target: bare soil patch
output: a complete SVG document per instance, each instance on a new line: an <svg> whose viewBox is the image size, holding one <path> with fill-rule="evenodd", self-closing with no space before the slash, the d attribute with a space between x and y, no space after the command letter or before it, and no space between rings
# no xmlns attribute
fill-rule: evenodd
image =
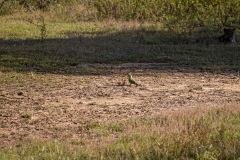
<svg viewBox="0 0 240 160"><path fill-rule="evenodd" d="M0 142L1 140L0 148L4 148L20 141L31 141L35 139L77 139L84 136L80 126L90 122L103 122L107 123L143 116L149 116L156 115L167 110L177 111L182 109L205 106L214 107L226 105L229 103L235 103L240 104L240 76L232 74L222 74L183 72L172 70L155 70L153 64L124 64L119 66L99 65L98 67L106 71L106 75L69 75L39 74L32 73L24 74L17 73L13 74L9 73L0 73L2 79L0 91ZM141 86L130 86L127 80L127 73L132 72L134 78ZM87 65L84 67L91 67L91 65Z"/></svg>

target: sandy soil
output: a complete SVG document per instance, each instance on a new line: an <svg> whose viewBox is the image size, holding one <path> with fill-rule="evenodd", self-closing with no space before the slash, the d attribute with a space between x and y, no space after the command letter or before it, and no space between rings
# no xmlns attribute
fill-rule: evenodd
<svg viewBox="0 0 240 160"><path fill-rule="evenodd" d="M190 72L175 70L156 70L146 64L136 64L130 68L128 63L113 67L99 66L106 69L106 73L112 74L94 75L62 75L27 73L29 74L18 74L9 81L2 82L0 90L0 148L6 147L19 141L28 141L36 139L56 139L67 138L76 139L82 136L79 126L90 121L99 122L112 122L140 116L147 116L156 115L165 110L177 111L183 108L207 106L212 107L226 105L230 103L235 103L240 104L240 77L236 74L218 74ZM132 72L134 78L141 86L130 86L127 80L127 73ZM6 77L8 73L0 73L1 75ZM31 115L31 118L26 118L27 115Z"/></svg>

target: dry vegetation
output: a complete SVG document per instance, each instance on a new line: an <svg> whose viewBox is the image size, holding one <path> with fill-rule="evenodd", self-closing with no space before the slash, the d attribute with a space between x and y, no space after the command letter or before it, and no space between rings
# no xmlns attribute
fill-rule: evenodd
<svg viewBox="0 0 240 160"><path fill-rule="evenodd" d="M40 157L50 159L57 157L75 159L95 158L100 159L133 159L138 158L143 159L168 158L172 159L182 157L198 159L203 158L217 158L221 159L238 157L240 130L239 125L240 80L238 76L226 74L220 75L205 73L190 73L161 69L154 70L152 64L124 64L120 65L98 65L98 67L111 75L88 76L27 73L1 73L1 137L2 159L22 158L27 159ZM129 71L134 72L134 77L142 86L138 87L132 86L125 82Z"/></svg>
<svg viewBox="0 0 240 160"><path fill-rule="evenodd" d="M125 17L120 20L109 19L110 13L122 8L115 8L99 17L96 12L105 13L104 7L113 5L108 0L103 3L87 4L104 10L90 10L85 6L58 5L49 7L44 13L38 10L23 12L19 15L13 13L0 17L1 24L0 29L0 140L0 159L123 159L240 159L240 153L240 65L240 58L239 45L199 45L195 43L196 37L209 35L216 36L223 34L221 30L210 29L206 27L191 31L191 35L181 34L188 32L191 26L183 29L178 25L170 32L163 23L138 22L137 16L132 20L126 22L127 16L120 10L116 16ZM127 75L130 71L134 78L141 86L130 86L127 80ZM143 20L145 14L139 10L139 19ZM240 31L236 30L236 40L239 36ZM181 10L184 4L179 5ZM227 5L232 6L233 1ZM209 23L216 27L215 23ZM173 2L169 5L175 6ZM229 22L233 22L230 17Z"/></svg>

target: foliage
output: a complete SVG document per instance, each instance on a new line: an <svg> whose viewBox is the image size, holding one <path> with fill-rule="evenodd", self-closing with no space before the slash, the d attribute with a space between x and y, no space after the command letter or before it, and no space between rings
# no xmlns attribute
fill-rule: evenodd
<svg viewBox="0 0 240 160"><path fill-rule="evenodd" d="M77 0L2 0L2 2L0 2L0 15L4 15L14 13L12 12L16 12L16 9L21 10L22 8L33 11L39 9L44 11L49 9L50 6L55 5L61 4L64 5L68 4L69 5L77 2L75 1Z"/></svg>
<svg viewBox="0 0 240 160"><path fill-rule="evenodd" d="M14 0L10 1L6 0L3 0L0 10L0 15L10 14L21 8L32 11L40 9L40 10L45 11L55 10L54 7L57 9L59 5L72 8L77 5L82 5L87 8L88 12L93 11L98 20L108 19L112 18L118 20L134 20L143 21L158 22L162 22L168 30L173 31L180 35L183 33L192 33L194 27L199 26L210 26L214 28L233 27L239 27L240 19L239 12L240 14L240 4L238 0L211 0L207 1L201 0L132 0L71 0L35 0L37 1L29 0ZM76 14L83 14L80 10L75 10ZM65 10L66 14L70 11L69 10Z"/></svg>
<svg viewBox="0 0 240 160"><path fill-rule="evenodd" d="M195 26L210 26L218 28L222 28L224 26L236 26L240 21L240 17L238 13L240 12L240 4L238 0L227 0L229 1L221 0L211 0L207 1L201 0L151 0L147 1L143 0L94 0L93 7L95 7L98 12L98 16L100 19L105 18L110 18L127 20L138 19L136 20L159 21L164 22L167 28L174 31L178 33L187 32L191 32Z"/></svg>
<svg viewBox="0 0 240 160"><path fill-rule="evenodd" d="M33 8L44 10L49 8L49 6L59 4L64 4L68 3L66 4L76 3L76 0L16 0L19 1L19 4L24 6L26 8L35 7Z"/></svg>
<svg viewBox="0 0 240 160"><path fill-rule="evenodd" d="M19 10L19 4L15 1L4 0L0 1L0 16L2 15L6 15L14 13L16 10Z"/></svg>

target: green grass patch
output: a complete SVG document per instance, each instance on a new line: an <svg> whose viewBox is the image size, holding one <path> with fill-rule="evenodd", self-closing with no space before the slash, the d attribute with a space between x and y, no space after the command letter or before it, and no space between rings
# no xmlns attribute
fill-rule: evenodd
<svg viewBox="0 0 240 160"><path fill-rule="evenodd" d="M152 26L149 22L143 25L133 22L124 22L106 21L104 22L90 22L68 23L56 23L52 22L46 23L46 38L42 41L40 40L41 36L39 28L33 24L25 23L5 23L1 25L0 32L3 34L0 45L0 71L5 72L27 72L32 71L50 73L93 74L102 73L98 68L86 68L78 67L85 63L103 63L108 64L131 63L156 63L173 68L183 67L188 68L199 69L203 71L217 72L234 71L239 71L240 58L239 49L239 45L234 46L230 45L199 45L195 43L197 34L180 39L175 35L169 32L162 30L160 25ZM150 43L148 37L150 37L152 43Z"/></svg>
<svg viewBox="0 0 240 160"><path fill-rule="evenodd" d="M83 159L89 156L87 155L85 155L85 151L80 149L80 147L78 151L74 151L69 148L65 145L61 143L57 142L47 143L49 142L37 142L37 143L26 145L28 146L21 147L21 145L19 145L19 148L15 148L8 151L1 151L0 155L0 159L8 160L13 159L24 159L28 160L35 159L44 159L48 160L59 159ZM15 153L14 155L10 153Z"/></svg>
<svg viewBox="0 0 240 160"><path fill-rule="evenodd" d="M31 119L32 115L27 113L20 116L22 117L20 118Z"/></svg>

